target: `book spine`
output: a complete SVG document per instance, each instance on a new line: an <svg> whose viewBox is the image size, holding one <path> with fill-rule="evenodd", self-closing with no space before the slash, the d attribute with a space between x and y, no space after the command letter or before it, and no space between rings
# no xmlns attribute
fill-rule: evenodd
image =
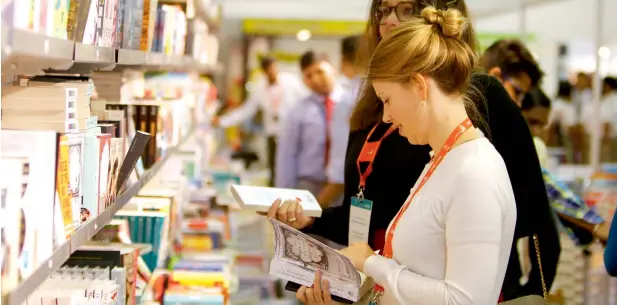
<svg viewBox="0 0 617 305"><path fill-rule="evenodd" d="M150 17L150 9L151 5L150 4L151 0L143 0L143 10L141 26L140 41L140 50L145 51L149 51L149 40L148 42L149 36L149 27L151 22L153 22Z"/></svg>

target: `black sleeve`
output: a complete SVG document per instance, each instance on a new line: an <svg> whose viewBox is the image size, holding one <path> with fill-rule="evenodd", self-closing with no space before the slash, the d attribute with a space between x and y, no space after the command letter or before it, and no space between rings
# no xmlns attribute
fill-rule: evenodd
<svg viewBox="0 0 617 305"><path fill-rule="evenodd" d="M507 168L512 186L517 206L517 221L512 254L516 254L516 239L538 233L543 273L549 291L555 276L560 252L559 235L554 220L551 208L549 204L537 154L529 128L519 108L511 99L499 81L492 77L475 75L474 84L484 93L486 105L485 118L490 129L490 135L493 144L503 158ZM523 288L520 295L537 294L542 294L539 269L534 248L532 243L530 249L532 269L528 283ZM515 267L509 265L509 269Z"/></svg>

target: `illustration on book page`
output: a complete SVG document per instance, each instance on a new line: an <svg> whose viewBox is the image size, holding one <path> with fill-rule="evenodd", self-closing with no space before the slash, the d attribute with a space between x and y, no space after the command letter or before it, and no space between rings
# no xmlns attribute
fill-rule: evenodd
<svg viewBox="0 0 617 305"><path fill-rule="evenodd" d="M343 282L358 286L360 285L361 279L359 274L355 269L351 261L337 251L329 247L305 234L290 227L274 219L270 219L275 231L275 258L274 258L303 268L313 272L320 271Z"/></svg>

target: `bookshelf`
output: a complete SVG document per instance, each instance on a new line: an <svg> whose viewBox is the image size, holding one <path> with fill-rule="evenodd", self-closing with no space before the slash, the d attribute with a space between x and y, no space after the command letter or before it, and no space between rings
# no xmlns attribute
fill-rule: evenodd
<svg viewBox="0 0 617 305"><path fill-rule="evenodd" d="M20 285L2 297L2 304L9 305L20 305L27 300L28 296L33 292L69 258L71 254L91 240L94 235L106 225L110 223L118 211L121 209L154 177L165 164L169 156L180 150L180 148L185 140L191 138L192 134L189 134L182 142L174 148L169 150L167 154L147 171L144 174L137 182L131 185L121 194L117 198L115 204L108 208L94 219L78 229L64 244L55 250L53 254L48 260L47 265L42 265L29 277L19 284Z"/></svg>
<svg viewBox="0 0 617 305"><path fill-rule="evenodd" d="M170 70L203 73L220 73L223 67L219 64L204 64L190 55L169 55L161 53L127 49L116 49L74 42L74 41L50 37L27 30L2 25L2 63L4 75L15 74L40 74L44 71L58 73L81 74L87 74L94 71L117 71L129 68L133 69L154 70Z"/></svg>
<svg viewBox="0 0 617 305"><path fill-rule="evenodd" d="M216 62L219 47L207 47L206 37L219 41L213 31L195 31L182 21L188 13L175 7L166 13L169 19L160 19L167 1L141 0L149 6L139 8L137 0L66 0L77 8L112 3L104 9L116 18L95 21L97 29L108 33L92 32L98 39L90 40L75 33L84 30L85 18L66 21L67 7L53 9L50 1L30 1L12 0L3 10L3 15L13 15L2 20L0 54L2 69L2 132L27 131L57 134L56 148L48 141L37 147L38 155L51 156L46 147L57 157L35 164L21 156L7 156L3 142L0 161L22 162L22 173L11 172L11 177L40 177L39 172L25 171L39 168L42 163L49 164L42 170L51 175L44 194L33 191L34 179L22 183L21 198L11 197L18 200L20 216L10 223L23 230L18 236L19 255L1 260L20 272L18 277L11 275L10 285L5 285L5 274L3 270L1 305L22 305L33 295L37 294L64 269L63 265L86 247L90 246L109 230L140 196L157 193L147 186L170 174L170 168L179 162L172 157L197 133L203 131L204 120L209 120L203 108L217 102L206 93L212 86L212 77L222 72L222 66ZM130 147L139 132L146 133L150 139L140 159L140 166L133 166L125 188L116 195L116 179ZM195 11L191 21L207 23L209 28L217 28L207 11L206 1L188 0ZM164 259L170 247L156 246L130 238L120 245L151 246L139 250L136 258L159 252ZM36 15L37 9L48 8L48 24L38 19L39 25L24 25L21 13ZM79 153L66 139L72 135L82 135ZM117 149L102 144L101 135L117 140ZM120 16L129 16L127 3L131 3L132 20L131 27ZM104 164L97 156L106 154L111 157L111 150L118 156L114 159L108 158ZM68 214L59 204L69 198ZM67 197L60 176L69 183ZM60 157L60 148L63 144L69 153ZM108 251L116 251L123 246L112 245ZM177 193L181 192L168 186L165 190ZM93 11L100 17L102 6ZM107 193L100 199L99 189ZM126 33L128 27L131 36L115 34ZM185 27L185 31L169 31ZM77 172L72 181L68 176ZM32 6L27 13L24 6Z"/></svg>

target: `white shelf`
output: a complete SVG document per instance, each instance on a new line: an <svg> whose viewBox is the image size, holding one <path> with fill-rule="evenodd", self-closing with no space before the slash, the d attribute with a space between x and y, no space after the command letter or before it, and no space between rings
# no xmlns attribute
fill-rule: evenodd
<svg viewBox="0 0 617 305"><path fill-rule="evenodd" d="M137 50L119 49L108 48L78 43L72 41L50 37L32 31L2 26L2 75L19 74L40 74L44 71L63 72L74 74L87 74L93 71L107 71L130 68L152 70L170 70L191 72L212 73L221 71L220 65L205 65L200 63L194 58L188 55L168 55L160 53Z"/></svg>
<svg viewBox="0 0 617 305"><path fill-rule="evenodd" d="M143 175L138 182L130 186L121 194L116 199L115 204L110 207L87 223L79 227L73 235L52 254L47 263L42 265L27 278L19 284L16 288L2 296L2 304L7 305L22 305L29 295L37 289L54 272L67 261L71 254L82 246L87 244L96 233L112 221L116 213L126 205L159 171L164 165L170 156L177 151L177 147L168 151L166 155Z"/></svg>
<svg viewBox="0 0 617 305"><path fill-rule="evenodd" d="M22 73L25 74L39 72L46 69L65 70L72 66L74 57L73 56L75 45L74 41L65 40L46 36L42 34L20 29L12 29L3 25L2 34L2 74Z"/></svg>

